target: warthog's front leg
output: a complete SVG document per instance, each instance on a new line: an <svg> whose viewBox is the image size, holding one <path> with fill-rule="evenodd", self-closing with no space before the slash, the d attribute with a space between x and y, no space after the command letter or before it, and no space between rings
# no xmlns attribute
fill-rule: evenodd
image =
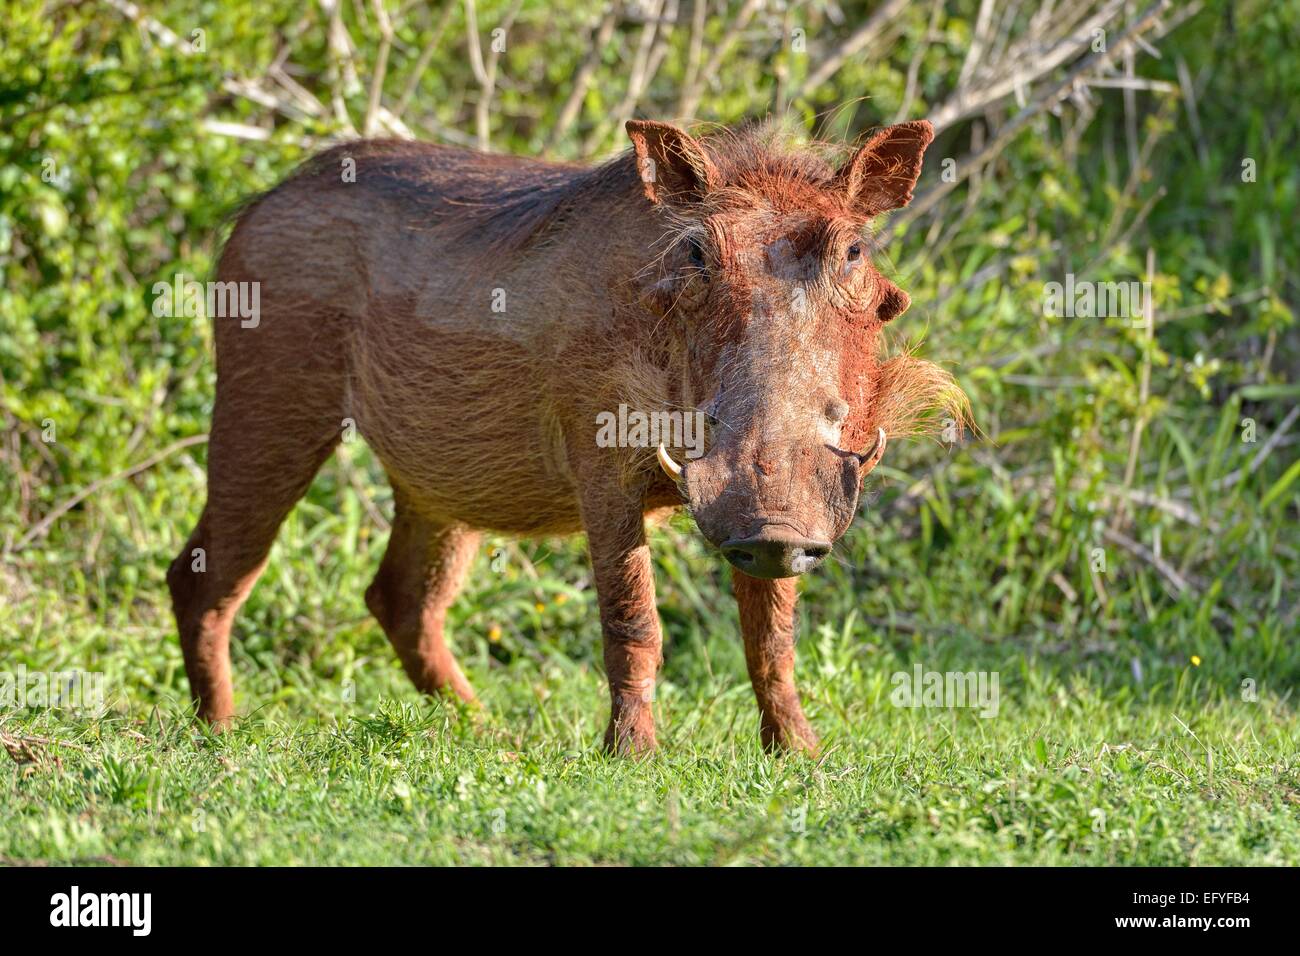
<svg viewBox="0 0 1300 956"><path fill-rule="evenodd" d="M606 749L623 754L654 750L656 743L652 705L656 674L662 659L662 638L655 600L652 564L639 499L628 499L617 493L608 498L594 494L582 506L597 593L603 634L604 657L611 698L611 715L605 738Z"/></svg>
<svg viewBox="0 0 1300 956"><path fill-rule="evenodd" d="M768 749L817 751L819 741L804 715L794 681L794 615L797 596L795 578L768 580L754 578L733 569L733 588L738 604L748 672L761 714L761 740Z"/></svg>

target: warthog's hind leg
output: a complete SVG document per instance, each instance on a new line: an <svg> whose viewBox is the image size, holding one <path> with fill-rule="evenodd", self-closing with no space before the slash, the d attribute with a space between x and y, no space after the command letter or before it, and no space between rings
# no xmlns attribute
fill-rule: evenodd
<svg viewBox="0 0 1300 956"><path fill-rule="evenodd" d="M166 572L191 692L198 705L198 715L220 729L234 714L229 651L230 632L235 617L260 574L283 519L308 488L317 470L330 454L341 435L340 415L328 410L334 402L320 383L312 392L289 381L268 379L261 387L230 396L219 385L208 449L208 491L206 504L197 526Z"/></svg>
<svg viewBox="0 0 1300 956"><path fill-rule="evenodd" d="M387 549L376 577L366 592L366 604L382 626L411 680L420 691L429 694L449 691L468 703L476 697L447 645L444 631L447 611L458 593L474 555L480 535L462 526L430 522L405 504L398 492L396 514Z"/></svg>

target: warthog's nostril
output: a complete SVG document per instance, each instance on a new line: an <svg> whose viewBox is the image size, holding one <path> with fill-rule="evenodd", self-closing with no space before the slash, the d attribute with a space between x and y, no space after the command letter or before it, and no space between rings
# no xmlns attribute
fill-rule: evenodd
<svg viewBox="0 0 1300 956"><path fill-rule="evenodd" d="M724 555L730 562L739 567L744 568L751 566L755 563L755 558L754 554L742 547L730 547L723 550Z"/></svg>
<svg viewBox="0 0 1300 956"><path fill-rule="evenodd" d="M831 543L774 533L769 529L765 529L759 535L745 539L735 539L725 542L720 549L730 563L751 576L771 579L795 576L814 569L831 551Z"/></svg>

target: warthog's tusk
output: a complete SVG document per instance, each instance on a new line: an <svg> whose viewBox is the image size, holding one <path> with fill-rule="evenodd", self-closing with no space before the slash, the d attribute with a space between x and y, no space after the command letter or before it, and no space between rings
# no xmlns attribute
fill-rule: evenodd
<svg viewBox="0 0 1300 956"><path fill-rule="evenodd" d="M659 464L665 473L675 482L680 483L683 479L683 467L674 461L666 449L663 443L659 443L657 455Z"/></svg>
<svg viewBox="0 0 1300 956"><path fill-rule="evenodd" d="M869 466L873 467L883 455L886 444L886 435L883 428L878 427L876 441L869 451L859 456L859 460L862 466Z"/></svg>

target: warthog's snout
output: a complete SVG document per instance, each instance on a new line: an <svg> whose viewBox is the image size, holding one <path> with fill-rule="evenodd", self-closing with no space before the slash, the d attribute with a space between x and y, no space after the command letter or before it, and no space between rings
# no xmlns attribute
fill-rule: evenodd
<svg viewBox="0 0 1300 956"><path fill-rule="evenodd" d="M794 577L815 570L830 553L834 542L847 528L856 507L860 481L858 455L802 454L797 446L765 457L752 453L737 457L729 446L716 446L704 456L679 466L661 445L658 458L662 469L677 483L704 538L720 550L726 561L752 578L777 579ZM751 460L739 465L737 458Z"/></svg>
<svg viewBox="0 0 1300 956"><path fill-rule="evenodd" d="M797 576L817 567L831 551L832 542L805 538L782 529L769 526L762 529L757 535L748 538L728 540L721 545L721 552L731 564L752 577L773 579Z"/></svg>

